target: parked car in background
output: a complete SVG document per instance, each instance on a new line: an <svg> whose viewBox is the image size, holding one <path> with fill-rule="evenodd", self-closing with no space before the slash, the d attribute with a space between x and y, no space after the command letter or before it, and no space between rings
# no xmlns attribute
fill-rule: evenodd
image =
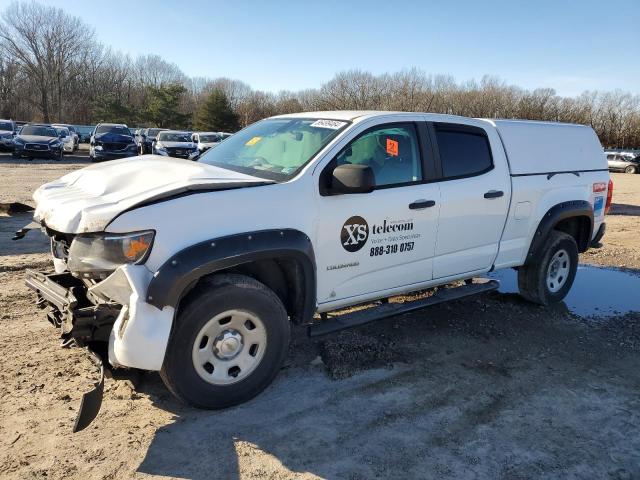
<svg viewBox="0 0 640 480"><path fill-rule="evenodd" d="M130 131L127 126L123 124L101 123L96 126L90 140L89 156L91 161L109 160L136 156L138 152L138 148Z"/></svg>
<svg viewBox="0 0 640 480"><path fill-rule="evenodd" d="M198 157L199 153L197 145L192 140L191 132L166 130L158 133L155 141L152 147L152 153L158 155L187 159L194 159Z"/></svg>
<svg viewBox="0 0 640 480"><path fill-rule="evenodd" d="M197 146L199 152L203 153L212 147L220 143L223 139L223 134L220 132L196 132L192 134L192 140Z"/></svg>
<svg viewBox="0 0 640 480"><path fill-rule="evenodd" d="M13 140L16 133L16 127L15 123L11 120L0 120L0 151L11 152L13 151Z"/></svg>
<svg viewBox="0 0 640 480"><path fill-rule="evenodd" d="M149 128L141 132L139 144L140 155L152 153L153 143L156 139L159 132L163 131L167 131L169 129L157 128Z"/></svg>
<svg viewBox="0 0 640 480"><path fill-rule="evenodd" d="M613 172L622 172L631 174L640 173L640 155L628 152L606 152L607 161L609 170Z"/></svg>
<svg viewBox="0 0 640 480"><path fill-rule="evenodd" d="M27 157L30 161L34 158L49 158L59 160L63 159L63 143L59 137L58 133L54 127L48 124L27 124L22 127L19 133L14 139L13 143L14 147L13 154L14 158L18 158Z"/></svg>
<svg viewBox="0 0 640 480"><path fill-rule="evenodd" d="M60 127L66 127L69 132L73 140L73 151L77 150L78 147L80 142L79 137L79 135L74 126L69 124L61 124L55 123L57 124L52 124L53 127L57 129ZM65 152L67 151L65 148Z"/></svg>
<svg viewBox="0 0 640 480"><path fill-rule="evenodd" d="M89 143L92 133L96 126L86 125L74 125L75 128L79 136L79 143Z"/></svg>
<svg viewBox="0 0 640 480"><path fill-rule="evenodd" d="M75 138L71 131L66 127L64 127L53 125L56 130L61 141L63 145L63 151L66 153L73 153L75 149Z"/></svg>

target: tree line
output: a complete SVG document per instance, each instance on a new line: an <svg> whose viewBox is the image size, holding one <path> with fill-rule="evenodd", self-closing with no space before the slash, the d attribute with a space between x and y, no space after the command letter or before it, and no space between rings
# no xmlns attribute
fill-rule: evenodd
<svg viewBox="0 0 640 480"><path fill-rule="evenodd" d="M271 115L318 110L366 109L400 111L419 111L488 118L514 118L578 123L592 126L605 147L640 148L640 96L621 91L605 92L587 91L576 97L561 97L551 87L529 90L511 85L495 77L485 76L479 81L457 82L449 75L430 75L416 69L380 75L358 70L340 72L318 88L299 91L266 92L252 89L248 84L236 79L188 77L177 66L156 55L145 55L134 58L113 51L98 41L93 30L80 19L66 13L61 9L32 2L16 2L9 5L0 15L0 117L18 120L91 124L103 121L125 123L130 126L150 126L220 131L233 131Z"/></svg>

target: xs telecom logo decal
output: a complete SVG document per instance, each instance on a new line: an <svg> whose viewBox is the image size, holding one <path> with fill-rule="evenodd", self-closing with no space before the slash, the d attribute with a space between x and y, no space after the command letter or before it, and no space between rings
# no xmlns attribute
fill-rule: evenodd
<svg viewBox="0 0 640 480"><path fill-rule="evenodd" d="M365 245L369 235L369 228L365 219L359 216L351 216L344 224L342 228L340 238L342 246L349 252L355 252L361 249Z"/></svg>
<svg viewBox="0 0 640 480"><path fill-rule="evenodd" d="M343 224L340 235L341 244L345 250L352 253L361 250L370 238L371 247L368 255L372 257L414 251L415 241L421 237L420 233L414 231L414 224L412 219L385 219L379 224L374 224L370 227L365 219L360 216L352 216Z"/></svg>

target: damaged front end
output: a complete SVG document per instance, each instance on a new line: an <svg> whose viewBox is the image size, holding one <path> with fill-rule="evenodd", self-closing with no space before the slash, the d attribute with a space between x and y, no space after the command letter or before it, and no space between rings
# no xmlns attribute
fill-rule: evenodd
<svg viewBox="0 0 640 480"><path fill-rule="evenodd" d="M47 310L48 321L60 330L64 346L78 346L87 348L93 360L99 365L101 373L94 389L84 395L73 432L86 428L97 415L101 406L104 381L104 370L106 366L159 370L162 364L173 317L173 308L160 310L146 302L146 289L153 275L142 263L145 259L153 241L153 232L148 231L126 234L101 233L78 235L56 232L44 227L45 232L51 239L51 251L56 272L26 271L26 285L37 293L37 307Z"/></svg>
<svg viewBox="0 0 640 480"><path fill-rule="evenodd" d="M104 389L104 368L103 359L92 349L101 342L108 342L113 325L123 306L115 304L107 304L93 305L88 299L86 286L68 272L47 274L30 270L26 270L26 285L37 293L37 306L47 310L47 318L51 324L60 329L64 346L76 345L87 347L92 360L99 368L100 374L91 391L84 393L73 428L74 433L84 429L95 419L101 407Z"/></svg>
<svg viewBox="0 0 640 480"><path fill-rule="evenodd" d="M28 269L26 273L25 284L37 293L37 307L47 310L47 318L51 324L60 329L63 340L63 345L75 344L81 346L87 346L94 342L108 342L112 327L123 306L113 303L104 303L96 305L90 302L87 297L88 290L85 284L68 272L47 274Z"/></svg>

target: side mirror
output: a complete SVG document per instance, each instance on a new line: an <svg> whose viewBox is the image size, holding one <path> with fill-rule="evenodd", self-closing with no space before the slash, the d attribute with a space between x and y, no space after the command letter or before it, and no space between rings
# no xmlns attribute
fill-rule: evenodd
<svg viewBox="0 0 640 480"><path fill-rule="evenodd" d="M354 164L345 164L336 167L332 172L331 185L330 189L331 193L338 194L368 193L374 190L375 186L375 177L373 171L369 166Z"/></svg>

